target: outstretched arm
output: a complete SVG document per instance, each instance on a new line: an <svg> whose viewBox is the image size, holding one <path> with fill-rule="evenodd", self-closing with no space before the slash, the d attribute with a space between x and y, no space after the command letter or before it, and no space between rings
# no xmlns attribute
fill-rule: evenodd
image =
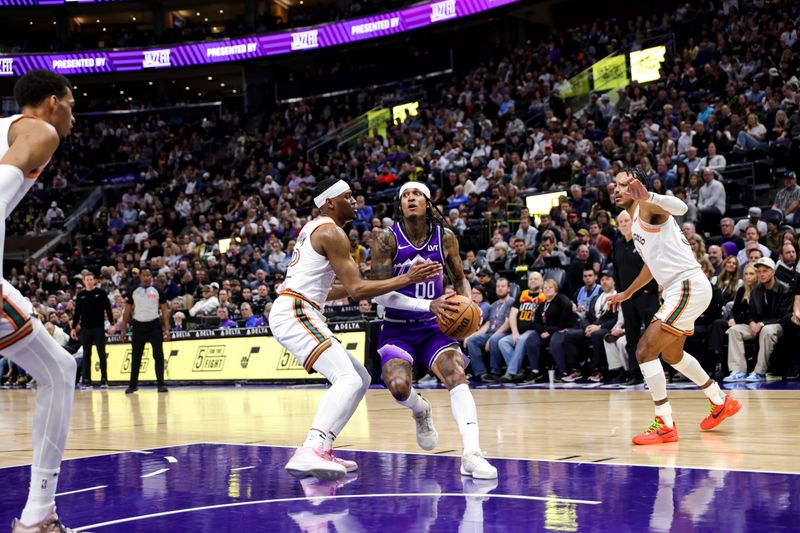
<svg viewBox="0 0 800 533"><path fill-rule="evenodd" d="M313 247L327 257L339 281L354 299L370 298L396 290L409 284L425 280L441 274L441 265L433 263L418 263L412 266L408 273L389 279L379 281L375 280L363 280L358 266L352 258L349 252L349 242L347 236L341 228L330 225L324 225L315 231L311 237Z"/></svg>

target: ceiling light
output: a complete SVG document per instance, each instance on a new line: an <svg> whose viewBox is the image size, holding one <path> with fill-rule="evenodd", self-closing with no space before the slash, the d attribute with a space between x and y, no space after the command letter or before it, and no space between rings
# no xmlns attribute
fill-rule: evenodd
<svg viewBox="0 0 800 533"><path fill-rule="evenodd" d="M206 17L204 18L204 22L208 22L209 19Z"/></svg>
<svg viewBox="0 0 800 533"><path fill-rule="evenodd" d="M208 76L208 81L212 81L213 80L213 76Z"/></svg>
<svg viewBox="0 0 800 533"><path fill-rule="evenodd" d="M134 15L132 18L133 21L136 21L137 19Z"/></svg>
<svg viewBox="0 0 800 533"><path fill-rule="evenodd" d="M219 12L220 14L224 14L224 10L222 9L220 9Z"/></svg>
<svg viewBox="0 0 800 533"><path fill-rule="evenodd" d="M96 19L96 23L100 23L100 19Z"/></svg>
<svg viewBox="0 0 800 533"><path fill-rule="evenodd" d="M200 16L200 12L196 12L196 16Z"/></svg>
<svg viewBox="0 0 800 533"><path fill-rule="evenodd" d="M88 95L85 91L83 94L84 97L87 97Z"/></svg>
<svg viewBox="0 0 800 533"><path fill-rule="evenodd" d="M235 94L238 92L236 91L238 90L234 89L231 91Z"/></svg>
<svg viewBox="0 0 800 533"><path fill-rule="evenodd" d="M223 82L221 82L220 85L220 87L224 87L227 85Z"/></svg>
<svg viewBox="0 0 800 533"><path fill-rule="evenodd" d="M150 81L149 80L148 85L152 86L153 85L153 81Z"/></svg>
<svg viewBox="0 0 800 533"><path fill-rule="evenodd" d="M56 25L58 23L55 21L53 21L53 25Z"/></svg>
<svg viewBox="0 0 800 533"><path fill-rule="evenodd" d="M103 27L102 30L104 32L108 31L107 30L107 28Z"/></svg>
<svg viewBox="0 0 800 533"><path fill-rule="evenodd" d="M124 90L120 90L119 93L122 95L124 95Z"/></svg>
<svg viewBox="0 0 800 533"><path fill-rule="evenodd" d="M185 90L189 91L187 90L190 90L190 88L191 87L187 86L186 85Z"/></svg>
<svg viewBox="0 0 800 533"><path fill-rule="evenodd" d="M33 21L30 21L29 24L32 25L34 24Z"/></svg>

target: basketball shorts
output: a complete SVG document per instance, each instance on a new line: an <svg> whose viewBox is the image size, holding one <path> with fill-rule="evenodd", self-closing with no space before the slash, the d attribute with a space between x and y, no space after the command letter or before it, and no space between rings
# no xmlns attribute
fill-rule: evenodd
<svg viewBox="0 0 800 533"><path fill-rule="evenodd" d="M326 319L317 305L310 300L295 292L287 291L280 294L274 303L269 316L269 323L271 331L275 339L298 360L308 373L314 373L313 366L320 356L331 346L333 335L326 324Z"/></svg>
<svg viewBox="0 0 800 533"><path fill-rule="evenodd" d="M0 353L14 345L21 346L30 338L33 328L31 318L36 314L30 301L26 298L6 280L2 280L2 313L0 313Z"/></svg>
<svg viewBox="0 0 800 533"><path fill-rule="evenodd" d="M663 295L663 304L654 316L653 320L661 320L661 329L677 336L691 336L694 332L694 324L697 318L704 313L712 299L712 286L703 272L699 272L683 280L677 281L664 288Z"/></svg>
<svg viewBox="0 0 800 533"><path fill-rule="evenodd" d="M395 358L404 359L413 365L415 359L419 360L425 364L427 368L431 369L436 359L441 353L450 349L460 351L458 343L442 333L434 319L430 321L402 323L383 320L378 337L379 352L382 367L388 360ZM470 360L462 353L465 368Z"/></svg>

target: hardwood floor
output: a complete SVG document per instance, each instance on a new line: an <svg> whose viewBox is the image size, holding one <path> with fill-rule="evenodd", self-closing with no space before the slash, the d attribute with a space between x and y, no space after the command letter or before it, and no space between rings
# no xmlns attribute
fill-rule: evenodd
<svg viewBox="0 0 800 533"><path fill-rule="evenodd" d="M712 432L700 432L699 422L706 414L707 399L697 390L669 391L681 442L644 448L630 445L630 437L646 428L653 415L651 398L645 391L480 389L473 391L478 408L482 447L492 457L671 466L686 466L740 470L800 472L795 436L800 418L800 394L796 391L735 391L743 406L741 412ZM122 389L77 391L66 457L82 457L112 452L199 442L248 443L295 446L302 442L324 388L211 387L207 388L174 388L167 394L159 394L150 387L126 397ZM416 443L413 423L408 410L397 405L385 390L372 389L335 445L339 447L376 451L421 452ZM33 391L4 390L0 392L0 467L31 463L31 416L36 395ZM449 394L443 390L422 391L433 404L435 424L441 437L434 453L460 454L461 440L450 411Z"/></svg>

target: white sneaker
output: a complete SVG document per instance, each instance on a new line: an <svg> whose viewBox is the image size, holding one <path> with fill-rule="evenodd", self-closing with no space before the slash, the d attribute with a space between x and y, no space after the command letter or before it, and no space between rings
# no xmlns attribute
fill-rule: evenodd
<svg viewBox="0 0 800 533"><path fill-rule="evenodd" d="M468 476L478 479L497 479L497 469L490 464L485 458L483 452L477 450L475 451L465 452L462 456L462 462L460 470L461 475Z"/></svg>
<svg viewBox="0 0 800 533"><path fill-rule="evenodd" d="M347 473L351 473L358 470L358 466L356 462L352 460L349 460L338 457L334 454L333 447L327 452L324 453L328 456L328 459L344 467Z"/></svg>
<svg viewBox="0 0 800 533"><path fill-rule="evenodd" d="M301 477L313 476L323 481L337 480L343 478L347 472L345 467L332 461L329 456L322 451L322 445L320 444L315 447L302 447L297 449L285 467L286 471L293 476L303 478Z"/></svg>
<svg viewBox="0 0 800 533"><path fill-rule="evenodd" d="M426 409L422 413L412 415L416 423L416 436L418 444L423 450L429 451L434 449L438 443L438 433L433 425L432 418L432 411L430 403L426 399L422 398L426 405Z"/></svg>

